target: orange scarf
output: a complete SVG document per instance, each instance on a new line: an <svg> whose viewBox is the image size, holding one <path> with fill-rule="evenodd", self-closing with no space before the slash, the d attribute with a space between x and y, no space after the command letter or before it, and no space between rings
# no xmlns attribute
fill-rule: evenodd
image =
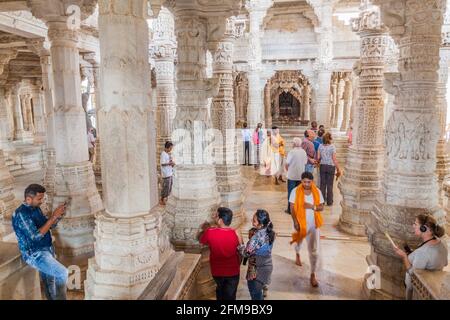
<svg viewBox="0 0 450 320"><path fill-rule="evenodd" d="M306 214L306 210L304 207L305 199L305 195L303 185L298 185L296 192L296 196L294 206L295 218L299 224L300 230L292 234L292 239L291 244L295 242L298 243L306 237L307 229ZM312 181L311 189L314 201L314 206L320 206L320 197L319 190L316 185ZM319 211L315 211L314 214L315 224L316 228L320 228L323 224L323 220L321 215Z"/></svg>

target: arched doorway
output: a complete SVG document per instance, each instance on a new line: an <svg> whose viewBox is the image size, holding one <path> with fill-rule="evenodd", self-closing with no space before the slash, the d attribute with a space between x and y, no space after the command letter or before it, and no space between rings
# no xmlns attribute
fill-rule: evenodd
<svg viewBox="0 0 450 320"><path fill-rule="evenodd" d="M309 121L310 103L310 84L304 75L299 71L286 70L288 71L277 71L275 75L267 82L265 89L265 111L266 125L269 126L275 125L280 126L290 126L307 125Z"/></svg>

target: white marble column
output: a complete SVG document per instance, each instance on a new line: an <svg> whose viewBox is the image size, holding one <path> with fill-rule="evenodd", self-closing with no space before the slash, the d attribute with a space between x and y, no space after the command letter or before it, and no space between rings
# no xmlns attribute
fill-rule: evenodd
<svg viewBox="0 0 450 320"><path fill-rule="evenodd" d="M105 211L96 217L95 242L95 258L90 259L86 285L86 299L136 299L162 266L168 243L167 233L161 230L161 217L157 211L151 211L158 203L158 195L156 181L156 172L154 119L151 111L150 94L149 36L147 23L148 13L147 0L127 0L120 2L100 2L99 12L100 68L100 87L101 105L97 111L102 141L102 176Z"/></svg>
<svg viewBox="0 0 450 320"><path fill-rule="evenodd" d="M450 199L445 187L450 186L450 155L447 151L446 131L447 119L447 112L448 108L447 101L447 86L449 78L450 46L450 1L446 1L446 9L444 17L444 23L442 29L442 43L440 51L440 58L439 79L437 97L437 102L440 107L439 111L440 129L440 133L437 146L437 151L436 155L437 159L436 172L438 180L439 192L439 200L441 205L445 205L448 229L450 231Z"/></svg>
<svg viewBox="0 0 450 320"><path fill-rule="evenodd" d="M319 20L320 26L315 30L318 34L318 56L313 66L315 73L316 83L314 92L315 94L315 104L316 120L319 124L323 124L328 129L332 123L330 121L330 84L332 72L333 50L332 23L333 1L323 1L322 5L315 7L315 12L320 13Z"/></svg>
<svg viewBox="0 0 450 320"><path fill-rule="evenodd" d="M38 144L45 143L46 135L46 125L44 109L44 103L43 99L44 99L41 89L42 85L41 81L37 81L34 87L31 92L31 96L33 108L34 121L35 125L35 129L34 142Z"/></svg>
<svg viewBox="0 0 450 320"><path fill-rule="evenodd" d="M246 3L246 7L249 13L249 33L248 37L249 41L249 52L248 63L249 67L248 76L248 84L249 88L248 97L247 122L249 128L255 128L259 122L263 123L264 113L264 87L261 82L262 60L262 55L261 40L263 32L261 28L262 23L267 11L272 5L273 1L269 0L248 0Z"/></svg>
<svg viewBox="0 0 450 320"><path fill-rule="evenodd" d="M20 96L20 89L21 85L22 84L18 83L11 87L11 102L13 107L14 113L14 128L15 126L14 135L14 140L21 140L25 137L24 122L23 118L21 100L22 100Z"/></svg>
<svg viewBox="0 0 450 320"><path fill-rule="evenodd" d="M175 67L176 45L174 27L174 20L172 14L164 7L153 22L153 37L150 49L150 53L155 62L156 80L157 84L156 91L156 97L157 103L156 107L157 149L157 159L159 162L159 156L163 149L166 141L170 141L173 129L173 120L175 116L176 106L175 75Z"/></svg>
<svg viewBox="0 0 450 320"><path fill-rule="evenodd" d="M445 0L407 0L403 2L382 0L375 3L382 3L382 18L399 47L399 73L385 75L385 88L395 96L394 106L386 127L386 158L385 171L381 194L375 203L368 226L368 235L371 246L371 254L367 258L368 265L377 265L381 271L381 289L367 292L371 298L390 297L400 298L404 296L404 279L405 271L402 261L394 252L391 244L383 233L387 231L398 245L406 242L413 248L417 245L419 239L414 235L412 226L417 214L422 213L432 214L441 225L445 224L444 212L439 205L436 173L436 148L440 133L439 116L439 109L436 98L438 82L439 52L441 41L441 30L445 8ZM393 14L398 15L402 19L389 19Z"/></svg>
<svg viewBox="0 0 450 320"><path fill-rule="evenodd" d="M88 160L88 156L85 115L81 105L81 92L79 54L77 46L79 39L78 30L69 29L65 16L46 15L41 8L33 8L33 14L47 22L52 63L54 119L55 130L54 143L56 164L53 177L48 179L54 183L52 201L48 208L56 207L67 199L72 198L71 205L67 208L65 216L59 223L54 233L56 240L56 247L58 252L63 255L69 257L92 253L94 248L94 215L103 211L103 206L96 188L91 164Z"/></svg>
<svg viewBox="0 0 450 320"><path fill-rule="evenodd" d="M240 166L238 156L236 138L234 133L235 125L235 107L233 99L233 76L232 76L234 36L234 19L228 19L225 34L217 46L217 48L213 54L213 76L219 79L219 92L213 99L211 110L211 116L213 128L219 130L222 136L222 141L223 145L217 151L220 155L215 161L216 177L218 188L221 198L221 205L230 208L233 212L232 226L237 227L242 223L245 218L245 212L243 206L243 182L240 175Z"/></svg>
<svg viewBox="0 0 450 320"><path fill-rule="evenodd" d="M341 125L343 117L344 99L343 94L344 96L345 82L343 79L343 73L339 72L338 76L337 87L337 99L334 110L334 115L332 124L332 128L336 128L336 129L340 128L340 123Z"/></svg>
<svg viewBox="0 0 450 320"><path fill-rule="evenodd" d="M350 110L352 102L352 81L349 75L350 74L346 74L345 79L344 77L345 84L343 96L344 100L343 109L343 114L342 121L340 127L340 131L344 132L348 130L349 125L350 115Z"/></svg>
<svg viewBox="0 0 450 320"><path fill-rule="evenodd" d="M310 101L311 91L311 87L309 84L305 84L303 91L303 99L302 103L303 107L303 119L301 119L307 121L311 120L311 110Z"/></svg>
<svg viewBox="0 0 450 320"><path fill-rule="evenodd" d="M381 189L382 174L384 155L384 135L383 131L384 117L384 94L383 89L385 57L388 49L389 38L387 34L387 28L381 23L379 10L375 5L362 6L359 18L353 22L353 30L359 34L361 47L358 97L353 125L353 142L349 149L345 166L344 175L338 184L343 198L341 203L342 211L339 221L340 229L350 234L362 236L366 234L366 226L375 200Z"/></svg>
<svg viewBox="0 0 450 320"><path fill-rule="evenodd" d="M186 249L199 246L196 236L200 226L205 220L210 220L220 201L220 196L218 192L214 166L206 151L206 131L212 127L207 108L207 99L217 94L218 80L206 79L206 70L207 32L206 19L202 19L195 10L192 14L181 9L175 12L175 30L177 38L178 48L177 81L177 107L174 125L176 129L174 154L176 159L175 174L173 189L166 208L172 231L172 243L178 248Z"/></svg>

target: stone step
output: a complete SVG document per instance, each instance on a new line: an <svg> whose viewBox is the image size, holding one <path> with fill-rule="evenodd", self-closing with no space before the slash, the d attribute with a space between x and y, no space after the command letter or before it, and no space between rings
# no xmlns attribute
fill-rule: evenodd
<svg viewBox="0 0 450 320"><path fill-rule="evenodd" d="M21 258L21 256L16 243L10 243L0 242L0 252L2 253L0 256L0 300L41 300L42 298L40 287L40 282L38 272L34 269L25 264Z"/></svg>

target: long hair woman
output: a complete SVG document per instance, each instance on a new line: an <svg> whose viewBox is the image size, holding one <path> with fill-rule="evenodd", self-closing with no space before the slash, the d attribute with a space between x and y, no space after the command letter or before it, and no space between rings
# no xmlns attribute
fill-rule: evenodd
<svg viewBox="0 0 450 320"><path fill-rule="evenodd" d="M272 259L272 250L275 237L275 233L273 229L273 224L267 211L263 209L258 209L253 216L252 222L254 231L252 236L244 247L244 245L239 247L241 255L249 258L248 270L246 275L250 295L252 300L264 300L264 296L263 292L264 286L270 284L271 275L273 270Z"/></svg>

